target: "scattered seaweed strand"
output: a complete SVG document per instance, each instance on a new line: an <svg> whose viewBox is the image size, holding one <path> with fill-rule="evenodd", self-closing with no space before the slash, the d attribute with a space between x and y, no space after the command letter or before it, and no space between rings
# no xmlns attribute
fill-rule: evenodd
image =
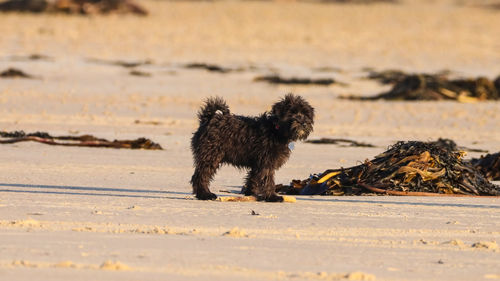
<svg viewBox="0 0 500 281"><path fill-rule="evenodd" d="M10 144L20 142L32 141L49 145L69 146L86 147L100 147L115 148L136 149L159 150L163 149L159 144L155 143L148 139L144 138L139 138L135 140L117 140L111 141L95 137L90 135L74 136L59 136L55 137L43 132L39 132L28 134L24 133L23 131L9 132L0 131L0 137L5 138L9 138L4 140L0 139L0 144Z"/></svg>

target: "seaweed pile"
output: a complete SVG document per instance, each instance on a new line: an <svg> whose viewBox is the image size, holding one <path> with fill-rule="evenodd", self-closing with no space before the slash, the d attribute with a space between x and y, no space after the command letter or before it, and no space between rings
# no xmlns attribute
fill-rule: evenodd
<svg viewBox="0 0 500 281"><path fill-rule="evenodd" d="M493 81L484 77L461 79L448 79L446 74L409 74L399 71L384 71L382 72L371 72L367 78L378 80L384 84L394 84L393 88L389 91L372 97L349 97L349 99L368 100L377 100L381 99L390 100L453 100L461 102L471 102L489 100L500 100L500 76Z"/></svg>
<svg viewBox="0 0 500 281"><path fill-rule="evenodd" d="M492 154L488 154L484 156L481 156L481 158L473 158L470 162L490 180L500 180L500 152L499 152Z"/></svg>
<svg viewBox="0 0 500 281"><path fill-rule="evenodd" d="M41 13L45 12L50 13L60 13L75 14L90 15L94 14L129 13L144 16L148 14L147 10L132 0L56 0L52 1L48 0L10 0L0 3L0 11L7 12L22 12Z"/></svg>
<svg viewBox="0 0 500 281"><path fill-rule="evenodd" d="M9 68L4 71L0 72L0 77L3 78L29 78L27 79L34 78L34 77L18 69L14 68Z"/></svg>
<svg viewBox="0 0 500 281"><path fill-rule="evenodd" d="M116 148L135 149L158 150L164 149L159 144L155 143L148 139L144 138L140 138L133 140L115 140L111 141L104 139L95 137L91 135L71 136L52 136L45 132L26 133L23 131L18 131L10 132L0 131L0 140L0 144L6 144L29 141L42 143L50 145L69 146L96 147Z"/></svg>
<svg viewBox="0 0 500 281"><path fill-rule="evenodd" d="M407 142L398 142L392 146L385 152L357 166L326 171L320 174L315 174L304 180L293 180L289 186L278 185L277 190L282 193L308 195L316 194L331 195L358 195L368 193L377 193L395 195L437 196L442 195L467 195L500 196L500 187L489 182L487 178L469 162L463 160L464 152L455 150L444 142L429 142L409 141Z"/></svg>

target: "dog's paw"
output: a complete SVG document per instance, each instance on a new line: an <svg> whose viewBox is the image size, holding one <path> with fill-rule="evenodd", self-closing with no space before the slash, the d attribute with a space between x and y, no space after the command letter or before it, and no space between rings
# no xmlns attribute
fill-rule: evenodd
<svg viewBox="0 0 500 281"><path fill-rule="evenodd" d="M268 202L283 202L284 200L284 198L283 197L276 194L273 194L265 198L265 201Z"/></svg>
<svg viewBox="0 0 500 281"><path fill-rule="evenodd" d="M217 195L213 193L209 192L205 193L200 193L196 194L196 198L200 200L213 200L217 199Z"/></svg>
<svg viewBox="0 0 500 281"><path fill-rule="evenodd" d="M254 195L254 194L251 189L244 187L242 190L242 194L246 195L244 196L249 196Z"/></svg>

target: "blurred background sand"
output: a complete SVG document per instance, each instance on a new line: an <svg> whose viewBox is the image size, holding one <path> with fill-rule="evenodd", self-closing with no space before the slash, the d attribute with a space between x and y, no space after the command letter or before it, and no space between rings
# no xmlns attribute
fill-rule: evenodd
<svg viewBox="0 0 500 281"><path fill-rule="evenodd" d="M88 134L114 139L148 137L165 147L165 151L132 151L103 149L51 147L33 143L2 145L0 156L0 255L0 277L12 280L31 280L38 275L52 279L96 279L241 280L340 280L351 273L351 280L465 280L498 279L498 246L472 247L478 241L499 241L498 199L441 199L384 197L338 198L306 197L295 204L225 203L190 201L192 162L188 142L197 124L195 113L206 97L213 95L224 96L234 113L254 115L264 111L288 91L303 95L318 111L313 137L345 137L375 144L377 148L345 148L298 143L288 163L277 174L277 183L284 183L332 168L356 164L381 152L396 140L431 140L446 136L462 145L494 151L500 151L500 102L465 104L453 102L363 102L337 99L342 95L374 95L389 88L364 78L368 67L377 70L398 69L410 72L452 71L452 77L497 77L500 73L500 10L485 8L472 1L408 1L367 5L285 2L224 1L206 2L140 1L152 13L146 17L117 15L95 16L0 14L0 71L14 66L32 75L37 79L0 79L0 128L4 130L47 131L55 135ZM348 85L316 86L275 86L253 81L256 76L274 73L283 75L335 79ZM223 167L214 180L213 191L239 191L244 173L229 167ZM185 64L194 62L216 64L236 71L220 73L185 68ZM129 75L131 69L97 61L149 62L133 69L150 74L148 78ZM102 271L105 260L126 264L117 271ZM49 58L35 61L19 59L37 53ZM235 226L243 230L230 237L221 235ZM250 216L251 209L260 212L262 216Z"/></svg>

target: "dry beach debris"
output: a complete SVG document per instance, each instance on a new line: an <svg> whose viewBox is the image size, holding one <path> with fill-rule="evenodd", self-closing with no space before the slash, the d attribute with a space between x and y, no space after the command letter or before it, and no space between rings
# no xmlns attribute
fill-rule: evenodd
<svg viewBox="0 0 500 281"><path fill-rule="evenodd" d="M160 145L146 138L140 138L133 140L115 140L111 141L90 135L72 136L52 136L45 132L26 133L22 131L8 132L0 131L0 144L7 144L30 141L42 143L50 145L69 146L92 147L120 148L133 149L160 150L164 149Z"/></svg>
<svg viewBox="0 0 500 281"><path fill-rule="evenodd" d="M308 195L316 194L333 195L358 195L366 193L378 193L392 195L405 195L428 196L436 195L479 196L500 196L500 186L492 184L475 166L468 161L463 160L464 152L452 149L441 142L400 141L396 143L383 153L378 155L373 159L353 167L327 170L319 174L315 174L304 180L294 180L287 186L277 185L277 190L282 193Z"/></svg>

